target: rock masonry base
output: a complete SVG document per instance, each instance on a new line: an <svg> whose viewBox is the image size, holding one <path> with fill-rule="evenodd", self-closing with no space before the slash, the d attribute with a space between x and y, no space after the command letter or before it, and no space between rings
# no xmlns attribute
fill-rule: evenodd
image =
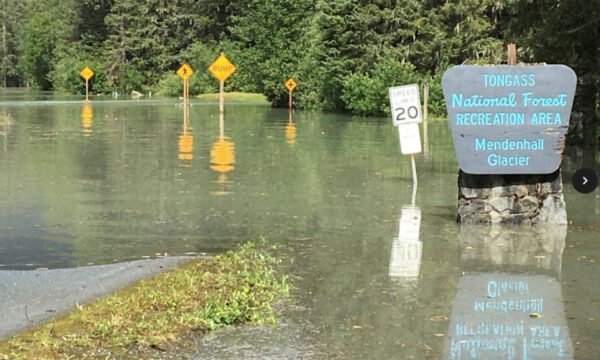
<svg viewBox="0 0 600 360"><path fill-rule="evenodd" d="M562 181L560 169L551 174L533 175L477 175L469 174L459 171L458 180L458 223L469 224L507 223L518 224L567 224L566 206L562 190Z"/></svg>

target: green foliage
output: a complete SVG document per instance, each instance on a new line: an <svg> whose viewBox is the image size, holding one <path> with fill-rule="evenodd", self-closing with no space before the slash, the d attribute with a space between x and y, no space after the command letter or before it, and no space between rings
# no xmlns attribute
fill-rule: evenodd
<svg viewBox="0 0 600 360"><path fill-rule="evenodd" d="M58 61L53 69L48 75L48 80L52 82L54 89L76 94L85 94L85 82L80 75L80 71L86 66L90 67L94 72L94 76L89 81L89 90L91 94L96 94L107 93L111 90L107 83L105 69L104 71L102 62L89 56L84 56L78 57L75 56L71 57L66 57Z"/></svg>
<svg viewBox="0 0 600 360"><path fill-rule="evenodd" d="M122 92L127 93L131 92L132 90L141 91L145 89L144 85L145 81L144 75L130 62L125 62L122 66L120 75L113 84L114 87Z"/></svg>
<svg viewBox="0 0 600 360"><path fill-rule="evenodd" d="M344 110L344 103L340 97L342 91L344 78L355 71L361 72L365 71L364 65L373 63L374 54L368 51L369 44L373 44L370 37L367 33L368 25L359 23L354 15L358 10L358 1L354 0L330 1L322 0L317 2L312 41L311 46L311 53L313 68L306 70L314 72L308 90L318 94L320 101L320 107L326 110Z"/></svg>
<svg viewBox="0 0 600 360"><path fill-rule="evenodd" d="M108 349L120 358L129 350L134 350L137 359L146 347L161 349L166 342L176 343L181 336L192 331L201 333L228 325L250 322L257 324L275 324L273 304L289 295L289 287L286 276L279 274L276 269L279 261L255 243L250 242L237 249L209 260L195 261L86 306L80 307L69 316L0 343L0 358L6 353L12 359L87 357L99 353L98 349Z"/></svg>
<svg viewBox="0 0 600 360"><path fill-rule="evenodd" d="M469 63L480 64L496 64L501 63L504 52L502 40L498 38L499 34L493 36L497 26L497 6L493 0L457 0L455 1L448 1L439 7L440 11L441 22L445 27L445 37L442 47L443 58L440 60L453 64Z"/></svg>
<svg viewBox="0 0 600 360"><path fill-rule="evenodd" d="M173 97L182 96L182 79L178 75L173 72L163 73L163 75L156 86L155 91L157 95ZM189 87L192 89L192 86Z"/></svg>
<svg viewBox="0 0 600 360"><path fill-rule="evenodd" d="M0 67L1 83L3 87L20 85L21 72L18 65L17 51L21 46L21 37L24 21L25 3L20 0L0 0L0 27L2 43L2 50L0 62Z"/></svg>
<svg viewBox="0 0 600 360"><path fill-rule="evenodd" d="M449 66L445 64L441 64L439 70L432 75L425 77L424 81L419 82L422 84L426 82L429 87L428 111L435 115L444 115L446 112L445 101L444 101L442 85L442 76L445 71Z"/></svg>
<svg viewBox="0 0 600 360"><path fill-rule="evenodd" d="M210 65L220 53L218 46L201 43L195 43L181 54L181 63L168 72L164 73L158 83L156 90L158 94L165 96L182 96L182 81L180 77L176 75L176 71L182 63L188 63L194 71L193 75L189 79L189 91L191 96L206 93L218 92L219 88L219 82L207 70ZM231 61L231 54L227 55Z"/></svg>
<svg viewBox="0 0 600 360"><path fill-rule="evenodd" d="M341 99L345 102L347 108L351 110L354 114L371 116L389 113L389 107L388 88L392 86L414 83L418 81L418 76L413 65L405 61L398 61L393 57L388 55L376 64L371 74L355 73L349 75L344 79Z"/></svg>
<svg viewBox="0 0 600 360"><path fill-rule="evenodd" d="M304 52L304 30L312 13L313 2L308 0L287 0L260 2L249 0L242 0L232 4L231 26L229 28L234 43L238 50L231 58L239 69L238 80L238 86L239 90L263 93L274 106L282 106L287 103L287 91L283 85L289 76L299 79L298 66Z"/></svg>
<svg viewBox="0 0 600 360"><path fill-rule="evenodd" d="M52 88L52 84L47 77L53 66L54 52L58 39L56 32L57 25L47 13L42 13L33 16L25 25L24 30L20 64L25 74L32 82L32 86L44 89L48 89Z"/></svg>
<svg viewBox="0 0 600 360"><path fill-rule="evenodd" d="M582 80L578 86L575 109L584 112L588 128L600 121L596 115L600 106L599 19L600 0L577 0L565 3L548 0L449 0L342 0L336 1L282 0L262 2L250 0L178 1L151 0L145 1L121 0L1 0L0 17L6 34L0 66L3 82L15 85L30 83L37 87L81 91L72 80L70 65L79 65L74 59L95 59L94 66L107 70L105 85L97 79L96 90L107 89L126 91L155 87L163 95L178 96L181 85L172 74L184 62L190 62L196 73L190 80L190 94L215 92L218 84L205 69L221 51L237 66L237 71L225 84L227 91L259 92L265 95L274 106L286 106L287 92L282 83L291 76L299 83L294 95L295 107L336 111L351 111L357 114L382 114L385 98L379 98L383 88L395 85L405 77L398 64L412 64L419 83L429 83L431 91L430 111L440 115L445 113L439 80L449 64L498 64L503 62L505 43L516 41L522 61L563 63L573 67ZM387 73L379 64L384 61L401 74Z"/></svg>
<svg viewBox="0 0 600 360"><path fill-rule="evenodd" d="M522 47L520 54L524 61L533 62L560 63L569 65L573 68L579 78L574 105L574 110L580 112L582 119L583 130L581 135L586 146L592 146L597 142L600 105L600 0L558 2L545 0L534 2L522 0L516 1L510 9L512 17L509 22L507 34L510 38L519 41Z"/></svg>

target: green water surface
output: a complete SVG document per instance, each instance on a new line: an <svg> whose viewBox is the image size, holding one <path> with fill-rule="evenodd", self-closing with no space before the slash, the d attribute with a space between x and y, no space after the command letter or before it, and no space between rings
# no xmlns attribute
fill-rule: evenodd
<svg viewBox="0 0 600 360"><path fill-rule="evenodd" d="M207 337L200 343L201 358L297 358L426 359L451 358L447 340L453 318L461 319L454 299L465 294L458 287L465 275L507 273L538 280L543 275L560 286L550 295L564 306L551 314L569 330L565 338L573 349L559 359L598 359L600 331L600 199L598 191L587 195L577 194L570 184L570 175L583 164L583 150L569 147L563 165L564 190L570 225L551 239L527 229L508 230L499 236L490 229L467 231L456 224L457 166L447 124L442 120L429 122L425 152L416 156L419 183L413 208L420 212L416 238L409 239L422 250L409 254L401 238L403 209L410 205L413 188L409 157L400 155L397 132L387 119L355 118L345 115L300 111L293 113L263 104L226 104L224 117L219 119L217 103L194 101L187 116L176 99L160 99L132 101L104 99L85 103L74 97L11 90L0 93L0 270L71 267L174 254L218 253L260 236L280 245L279 255L283 257L282 269L291 273L295 302L282 310L283 323L273 328L238 328ZM460 359L511 358L462 354Z"/></svg>

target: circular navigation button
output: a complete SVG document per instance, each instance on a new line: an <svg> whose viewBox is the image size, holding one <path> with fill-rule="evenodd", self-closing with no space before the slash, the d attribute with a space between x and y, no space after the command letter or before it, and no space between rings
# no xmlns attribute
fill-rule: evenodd
<svg viewBox="0 0 600 360"><path fill-rule="evenodd" d="M585 194L593 192L596 188L598 184L598 178L596 173L592 169L586 168L581 168L575 172L572 178L572 183L575 189L579 192Z"/></svg>

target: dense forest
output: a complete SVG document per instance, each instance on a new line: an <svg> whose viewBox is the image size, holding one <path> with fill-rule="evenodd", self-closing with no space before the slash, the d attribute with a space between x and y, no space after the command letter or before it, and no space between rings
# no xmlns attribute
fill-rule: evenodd
<svg viewBox="0 0 600 360"><path fill-rule="evenodd" d="M599 99L600 60L600 0L270 0L211 0L1 0L2 50L1 73L3 86L26 86L80 93L84 88L77 72L86 64L96 71L91 86L94 93L151 89L165 95L179 95L180 83L174 72L181 63L189 62L196 71L190 82L190 94L217 91L218 84L205 69L222 50L238 68L225 85L228 90L263 93L276 107L286 103L285 78L292 76L297 80L296 107L351 112L362 115L380 115L387 110L387 86L415 82L431 86L431 112L444 113L440 82L441 75L449 66L462 63L497 64L505 62L506 43L517 43L519 60L528 63L542 62L567 64L575 70L579 78L576 108L582 113L587 125L596 123Z"/></svg>

